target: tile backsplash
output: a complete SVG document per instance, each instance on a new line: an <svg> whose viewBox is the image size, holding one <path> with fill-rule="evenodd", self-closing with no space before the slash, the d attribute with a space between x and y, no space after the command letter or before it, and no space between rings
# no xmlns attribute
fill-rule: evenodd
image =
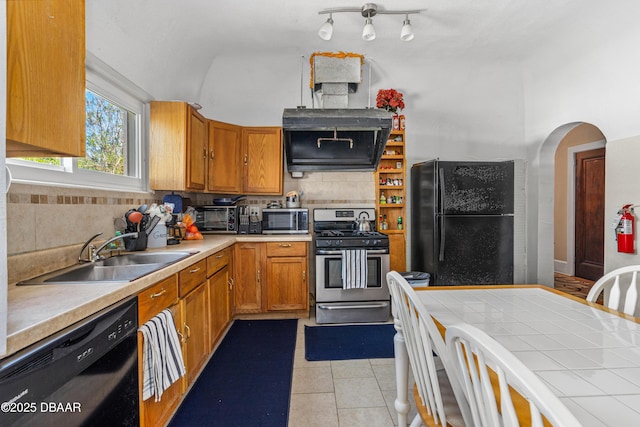
<svg viewBox="0 0 640 427"><path fill-rule="evenodd" d="M167 192L121 192L99 189L91 189L29 184L14 182L7 196L7 245L9 284L17 281L72 264L76 261L81 245L92 235L102 232L104 240L114 234L114 219L122 216L128 209L159 202ZM284 176L282 196L247 196L247 203L264 207L270 200L278 200L284 203L284 195L289 191L298 191L301 195L302 207L314 208L342 206L373 207L375 190L373 174L369 172L318 172L304 174L303 178L291 178L287 172ZM184 197L189 197L194 205L209 204L219 195L196 193L179 193Z"/></svg>

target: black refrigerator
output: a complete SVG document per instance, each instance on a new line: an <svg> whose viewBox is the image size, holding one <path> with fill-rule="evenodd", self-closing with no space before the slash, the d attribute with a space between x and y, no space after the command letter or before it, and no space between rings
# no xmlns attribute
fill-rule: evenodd
<svg viewBox="0 0 640 427"><path fill-rule="evenodd" d="M513 284L514 266L514 161L492 162L465 162L432 160L414 164L411 169L411 270L425 272L431 275L430 285Z"/></svg>

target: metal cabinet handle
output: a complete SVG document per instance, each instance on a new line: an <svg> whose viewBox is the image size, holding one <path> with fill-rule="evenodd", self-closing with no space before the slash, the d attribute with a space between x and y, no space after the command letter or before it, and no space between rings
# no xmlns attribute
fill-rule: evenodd
<svg viewBox="0 0 640 427"><path fill-rule="evenodd" d="M190 329L186 322L183 324L186 331L186 339L188 340L190 337Z"/></svg>
<svg viewBox="0 0 640 427"><path fill-rule="evenodd" d="M302 280L305 281L306 281L306 270L303 270L302 273Z"/></svg>
<svg viewBox="0 0 640 427"><path fill-rule="evenodd" d="M234 282L232 277L229 277L228 282L228 287L229 291L232 291L233 290L233 286Z"/></svg>
<svg viewBox="0 0 640 427"><path fill-rule="evenodd" d="M215 156L214 154L214 150L212 148L210 151L210 159L213 160Z"/></svg>
<svg viewBox="0 0 640 427"><path fill-rule="evenodd" d="M290 247L293 245L289 243L280 243L279 246L282 247Z"/></svg>
<svg viewBox="0 0 640 427"><path fill-rule="evenodd" d="M203 158L206 159L207 157L207 149L205 146L203 149Z"/></svg>
<svg viewBox="0 0 640 427"><path fill-rule="evenodd" d="M246 153L244 156L244 165L247 165L248 163L248 156Z"/></svg>
<svg viewBox="0 0 640 427"><path fill-rule="evenodd" d="M166 289L162 288L162 290L160 292L150 295L150 298L153 299L161 296L167 293Z"/></svg>
<svg viewBox="0 0 640 427"><path fill-rule="evenodd" d="M216 255L215 257L216 259L220 259L224 256L222 255Z"/></svg>
<svg viewBox="0 0 640 427"><path fill-rule="evenodd" d="M176 329L176 331L179 337L180 337L180 341L183 343L187 342L186 341L185 337L184 336L180 330Z"/></svg>
<svg viewBox="0 0 640 427"><path fill-rule="evenodd" d="M260 270L257 270L257 282L260 283L261 278L261 274Z"/></svg>
<svg viewBox="0 0 640 427"><path fill-rule="evenodd" d="M189 273L195 273L199 271L200 269L200 267L197 267L194 269L189 270Z"/></svg>

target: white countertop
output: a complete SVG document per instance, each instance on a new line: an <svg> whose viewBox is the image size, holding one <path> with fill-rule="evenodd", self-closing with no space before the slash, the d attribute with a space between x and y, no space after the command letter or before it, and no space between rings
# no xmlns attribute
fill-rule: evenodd
<svg viewBox="0 0 640 427"><path fill-rule="evenodd" d="M433 318L445 327L458 322L469 323L483 330L511 351L546 383L585 426L628 425L640 425L640 324L629 318L543 288L529 288L445 289L440 287L418 291L419 298Z"/></svg>
<svg viewBox="0 0 640 427"><path fill-rule="evenodd" d="M42 339L100 310L131 296L200 260L237 242L304 241L312 241L311 234L307 235L205 235L203 240L182 241L179 245L172 245L152 251L189 251L197 253L165 268L128 283L108 284L45 285L23 286L10 285L8 291L7 350L5 357Z"/></svg>

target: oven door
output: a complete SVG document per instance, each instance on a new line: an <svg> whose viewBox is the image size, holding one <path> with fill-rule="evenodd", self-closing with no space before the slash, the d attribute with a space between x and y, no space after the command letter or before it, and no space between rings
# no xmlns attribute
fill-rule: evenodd
<svg viewBox="0 0 640 427"><path fill-rule="evenodd" d="M383 249L367 250L367 261L368 269L367 287L360 289L343 289L342 272L342 259L340 250L316 250L316 302L377 301L387 301L391 298L386 280L386 275L390 268L388 251Z"/></svg>

